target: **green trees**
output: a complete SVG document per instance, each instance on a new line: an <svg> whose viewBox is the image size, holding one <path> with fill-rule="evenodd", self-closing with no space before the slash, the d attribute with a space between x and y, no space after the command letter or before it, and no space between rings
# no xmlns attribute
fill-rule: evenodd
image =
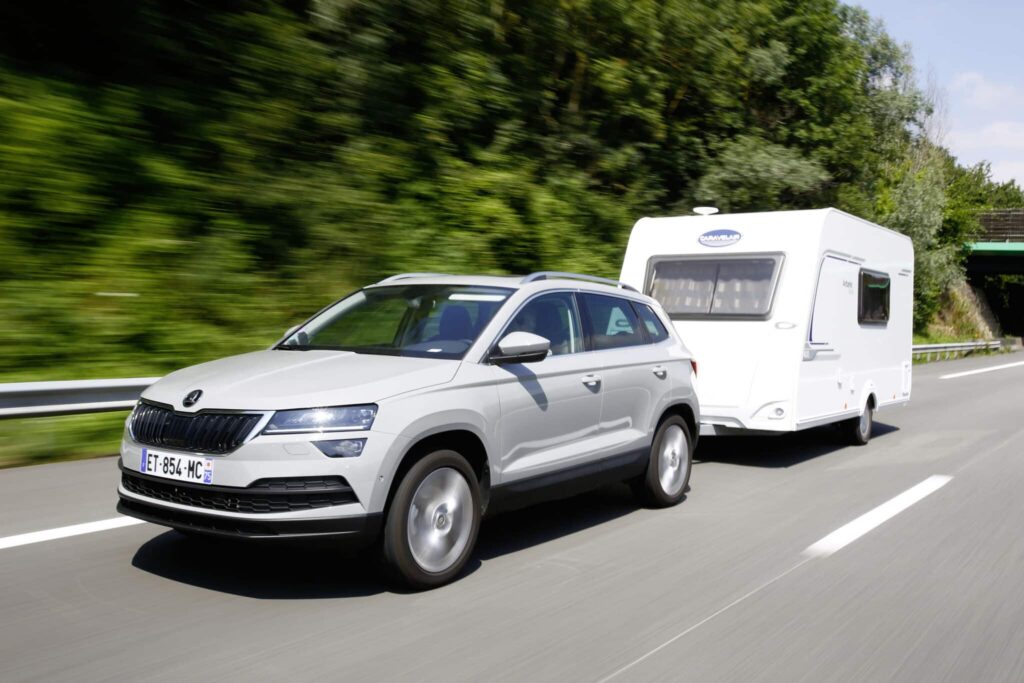
<svg viewBox="0 0 1024 683"><path fill-rule="evenodd" d="M225 0L199 4L149 0L36 6L13 3L0 9L0 342L4 349L0 380L158 374L197 361L267 345L283 329L345 291L374 278L401 270L520 272L549 267L615 275L629 228L639 216L687 211L699 202L734 211L837 206L912 234L920 252L917 325L926 325L945 286L956 278L962 243L975 229L975 208L1021 201L1018 187L993 185L984 167L962 168L925 133L930 104L914 84L909 54L864 12L824 0L520 0L289 0Z"/></svg>

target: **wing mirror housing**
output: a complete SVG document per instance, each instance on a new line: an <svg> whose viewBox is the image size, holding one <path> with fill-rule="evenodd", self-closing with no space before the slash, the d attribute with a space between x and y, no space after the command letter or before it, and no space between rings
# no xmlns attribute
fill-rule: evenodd
<svg viewBox="0 0 1024 683"><path fill-rule="evenodd" d="M550 349L550 341L538 335L526 332L516 331L508 334L498 342L496 351L490 357L491 362L498 364L513 364L539 362L546 358Z"/></svg>

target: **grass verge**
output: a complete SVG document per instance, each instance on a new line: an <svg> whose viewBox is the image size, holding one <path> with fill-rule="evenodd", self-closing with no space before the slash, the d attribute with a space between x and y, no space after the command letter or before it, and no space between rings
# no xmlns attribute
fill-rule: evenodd
<svg viewBox="0 0 1024 683"><path fill-rule="evenodd" d="M107 413L53 417L43 417L0 420L0 468L19 466L66 460L72 460L111 455L118 453L119 446L127 411Z"/></svg>

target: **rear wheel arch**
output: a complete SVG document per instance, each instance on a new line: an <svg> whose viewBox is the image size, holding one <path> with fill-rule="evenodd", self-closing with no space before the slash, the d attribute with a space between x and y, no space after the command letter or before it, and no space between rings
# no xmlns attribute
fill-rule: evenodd
<svg viewBox="0 0 1024 683"><path fill-rule="evenodd" d="M696 443L699 433L699 425L697 424L694 409L687 403L679 403L668 406L663 412L659 418L654 430L655 433L662 423L669 417L673 415L678 415L685 421L689 430L691 439Z"/></svg>
<svg viewBox="0 0 1024 683"><path fill-rule="evenodd" d="M877 400L877 387L874 381L868 380L863 385L859 394L860 398L860 404L861 412L867 409L877 409L878 405Z"/></svg>

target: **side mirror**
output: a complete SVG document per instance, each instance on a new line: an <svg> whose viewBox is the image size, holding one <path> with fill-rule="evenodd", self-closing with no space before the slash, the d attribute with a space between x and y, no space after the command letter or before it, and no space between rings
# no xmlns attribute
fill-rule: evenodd
<svg viewBox="0 0 1024 683"><path fill-rule="evenodd" d="M491 361L497 364L530 363L544 360L548 355L550 348L550 341L538 335L526 332L519 331L510 333L500 340L497 345L497 353L491 354Z"/></svg>
<svg viewBox="0 0 1024 683"><path fill-rule="evenodd" d="M295 325L288 329L285 333L283 337L285 340L289 338L299 329L300 325Z"/></svg>

